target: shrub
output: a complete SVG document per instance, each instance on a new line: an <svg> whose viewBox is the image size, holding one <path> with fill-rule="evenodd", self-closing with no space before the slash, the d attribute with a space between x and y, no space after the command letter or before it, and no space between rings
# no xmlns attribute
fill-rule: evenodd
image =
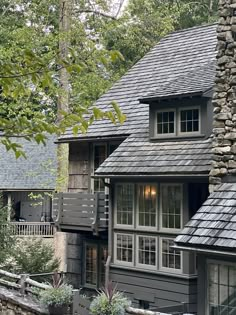
<svg viewBox="0 0 236 315"><path fill-rule="evenodd" d="M122 292L117 291L116 287L112 288L112 283L108 283L110 284L105 288L98 291L98 295L94 298L90 306L90 310L93 315L124 315L125 313L125 309L130 306L131 302L126 298Z"/></svg>

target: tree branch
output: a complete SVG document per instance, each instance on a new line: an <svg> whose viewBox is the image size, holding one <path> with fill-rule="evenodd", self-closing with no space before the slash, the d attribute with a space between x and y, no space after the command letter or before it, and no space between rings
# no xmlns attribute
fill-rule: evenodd
<svg viewBox="0 0 236 315"><path fill-rule="evenodd" d="M89 9L85 9L83 10L75 10L75 13L80 13L78 14L87 13L93 13L93 14L102 16L108 18L115 20L116 20L118 19L114 16L107 13L95 10Z"/></svg>

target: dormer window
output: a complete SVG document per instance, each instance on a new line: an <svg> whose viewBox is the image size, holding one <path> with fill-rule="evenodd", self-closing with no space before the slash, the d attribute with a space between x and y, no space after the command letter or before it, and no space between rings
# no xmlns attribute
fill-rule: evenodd
<svg viewBox="0 0 236 315"><path fill-rule="evenodd" d="M167 111L158 111L157 114L157 134L160 135L167 135L165 134L172 135L170 134L175 135L175 111L173 110L169 110Z"/></svg>
<svg viewBox="0 0 236 315"><path fill-rule="evenodd" d="M172 109L164 110L157 110L155 116L155 136L159 138L163 138L179 136L200 135L200 116L201 118L200 107L194 107L188 107Z"/></svg>

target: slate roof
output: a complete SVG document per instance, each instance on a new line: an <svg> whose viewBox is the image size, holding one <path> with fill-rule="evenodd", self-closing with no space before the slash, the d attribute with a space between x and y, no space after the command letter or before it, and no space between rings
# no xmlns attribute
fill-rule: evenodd
<svg viewBox="0 0 236 315"><path fill-rule="evenodd" d="M55 188L56 176L56 149L55 138L50 136L48 139L46 146L41 144L39 145L34 142L30 142L20 138L16 138L10 139L14 142L21 144L25 153L26 153L27 159L21 157L17 159L12 151L7 152L5 146L0 145L0 190L38 190L40 189L51 190Z"/></svg>
<svg viewBox="0 0 236 315"><path fill-rule="evenodd" d="M232 250L236 248L236 184L228 183L223 183L216 191L212 193L203 205L186 225L179 235L175 240L178 245L188 247L211 247Z"/></svg>
<svg viewBox="0 0 236 315"><path fill-rule="evenodd" d="M107 177L111 176L128 175L140 175L147 174L151 175L182 174L180 175L189 174L208 174L211 166L211 139L203 140L204 139L194 140L168 141L150 142L149 137L149 131L146 127L145 131L143 128L140 132L130 136L108 157L96 171L96 175Z"/></svg>
<svg viewBox="0 0 236 315"><path fill-rule="evenodd" d="M80 139L94 137L127 136L140 131L140 125L145 129L148 125L148 105L140 103L139 99L151 92L164 90L173 85L174 82L182 81L181 86L186 88L192 81L190 91L201 90L206 87L202 80L198 80L203 76L200 72L204 72L204 80L210 87L212 80L212 76L216 52L216 25L202 26L196 27L172 33L164 38L147 54L135 65L106 93L97 101L96 105L103 110L107 110L111 108L111 101L116 101L127 118L126 122L122 125L119 124L115 125L107 120L96 121L89 129L86 135L82 135L74 136L72 130L68 130L60 139L60 141L65 141L76 138ZM187 78L186 84L183 82L185 77ZM195 73L195 80L191 79ZM176 86L177 90L180 86Z"/></svg>

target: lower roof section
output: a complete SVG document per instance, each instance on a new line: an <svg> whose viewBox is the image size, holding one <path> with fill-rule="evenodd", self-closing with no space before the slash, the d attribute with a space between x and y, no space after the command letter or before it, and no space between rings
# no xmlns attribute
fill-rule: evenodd
<svg viewBox="0 0 236 315"><path fill-rule="evenodd" d="M180 234L175 240L176 244L190 249L193 248L209 249L234 251L236 247L236 183L223 183L216 191L211 194L203 205L186 225Z"/></svg>
<svg viewBox="0 0 236 315"><path fill-rule="evenodd" d="M138 176L149 176L160 175L164 176L170 174L179 176L184 175L207 175L209 172L211 164L211 139L205 139L187 140L179 139L175 141L150 141L148 129L134 135L129 136L105 161L98 169L95 174L102 177L109 177L129 175Z"/></svg>

